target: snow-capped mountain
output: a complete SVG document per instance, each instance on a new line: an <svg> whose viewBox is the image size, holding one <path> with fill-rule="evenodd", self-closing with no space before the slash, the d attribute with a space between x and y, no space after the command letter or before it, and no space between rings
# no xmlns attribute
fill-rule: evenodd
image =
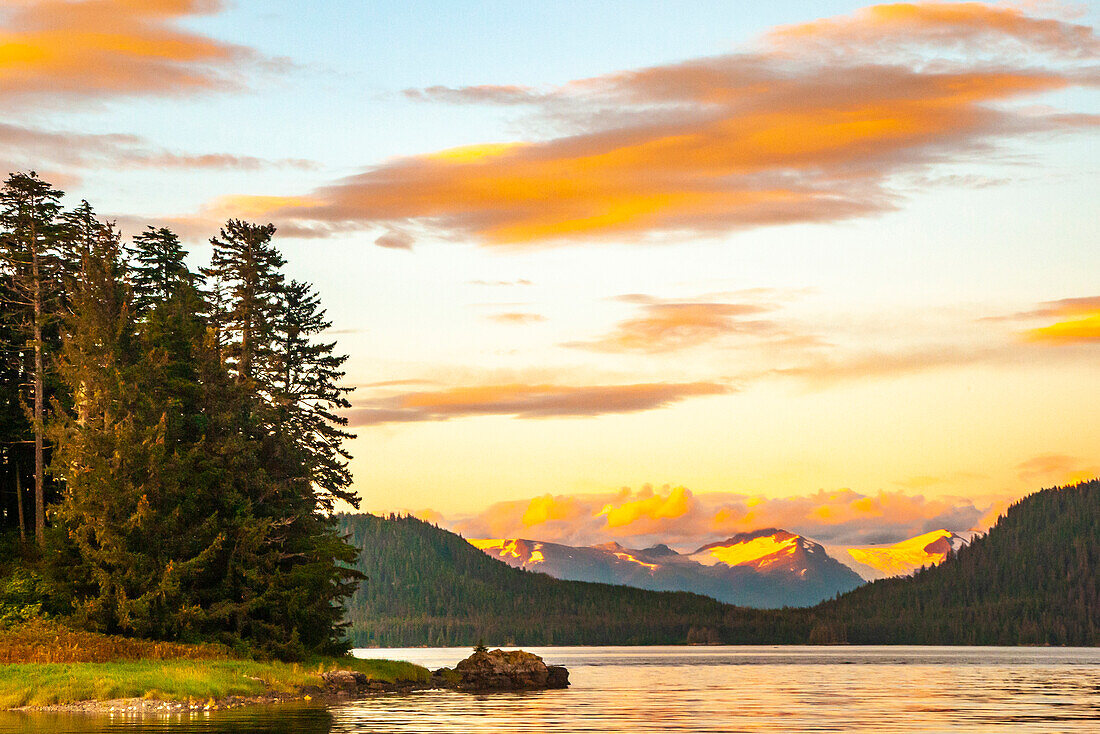
<svg viewBox="0 0 1100 734"><path fill-rule="evenodd" d="M821 545L798 535L774 528L737 535L720 542L708 544L689 554L681 554L664 545L641 549L628 549L616 543L577 547L525 539L476 539L468 541L488 554L513 566L546 573L557 578L625 585L654 590L687 591L704 594L728 603L758 607L808 606L860 585L864 579L829 555Z"/></svg>
<svg viewBox="0 0 1100 734"><path fill-rule="evenodd" d="M891 545L840 546L828 546L827 550L831 555L867 580L910 574L923 566L937 565L951 552L957 551L969 543L970 538L941 528Z"/></svg>

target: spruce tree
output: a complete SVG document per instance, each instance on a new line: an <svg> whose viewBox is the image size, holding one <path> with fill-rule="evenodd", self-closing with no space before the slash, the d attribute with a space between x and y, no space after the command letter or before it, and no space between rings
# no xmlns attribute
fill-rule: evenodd
<svg viewBox="0 0 1100 734"><path fill-rule="evenodd" d="M335 411L351 407L346 395L354 389L339 384L347 356L334 354L335 342L319 342L317 337L330 327L319 297L310 284L292 280L283 291L281 308L276 317L274 352L276 368L275 401L280 421L295 439L308 465L312 484L323 507L330 511L338 498L358 508L359 497L350 490L351 476L348 466L349 455L342 442L355 436L344 429L348 420Z"/></svg>
<svg viewBox="0 0 1100 734"><path fill-rule="evenodd" d="M133 297L133 309L136 315L144 314L157 304L168 301L179 286L195 283L195 278L185 263L186 253L177 236L168 228L148 226L145 231L133 237L132 245L128 250L130 261L130 280Z"/></svg>
<svg viewBox="0 0 1100 734"><path fill-rule="evenodd" d="M22 406L21 391L27 375L27 354L19 338L17 311L6 307L16 297L12 291L10 275L0 271L0 303L6 306L0 310L0 529L18 529L21 543L26 540L26 518L24 510L24 484L22 472L28 464L25 455L32 441L30 426Z"/></svg>
<svg viewBox="0 0 1100 734"><path fill-rule="evenodd" d="M226 303L217 310L215 326L225 333L227 341L226 355L239 382L255 381L263 386L269 376L263 373L267 370L274 327L275 315L284 279L279 269L286 263L270 241L276 229L273 224L259 225L231 218L221 230L220 235L210 240L213 250L210 267L200 270Z"/></svg>
<svg viewBox="0 0 1100 734"><path fill-rule="evenodd" d="M280 269L285 262L271 241L275 227L230 220L215 240L211 267L202 270L218 303L211 309L228 369L234 375L236 390L226 388L210 410L219 416L215 423L234 428L219 439L225 442L224 455L231 460L226 484L237 512L250 513L255 519L229 539L233 549L222 572L228 586L210 612L221 617L230 632L284 658L333 647L341 632L339 601L353 590L358 574L345 565L356 558L356 551L337 535L328 511L337 497L355 498L346 488L350 479L341 442L346 435L332 410L346 404L345 391L336 385L344 358L332 355L333 345L314 344L314 337L328 326L315 295L307 285L286 286Z"/></svg>
<svg viewBox="0 0 1100 734"><path fill-rule="evenodd" d="M200 361L218 362L216 354L202 355L206 338L198 293L187 283L168 300L154 305L139 329L132 315L117 236L106 227L83 255L73 299L72 313L66 320L60 372L75 396L72 411L58 410L51 432L58 446L51 469L67 478L67 488L57 516L65 531L65 547L59 548L58 577L64 580L75 618L86 627L147 637L174 639L217 635L217 625L206 611L222 581L214 570L233 528L249 520L223 511L221 473L210 468L221 463L208 446Z"/></svg>
<svg viewBox="0 0 1100 734"><path fill-rule="evenodd" d="M40 549L45 544L46 468L45 424L46 414L46 366L48 358L47 331L56 314L57 301L62 291L63 264L59 255L61 232L58 220L62 193L32 173L12 173L0 189L0 263L9 278L10 287L4 307L15 317L17 326L15 347L24 346L34 354L30 377L31 391L28 410L33 433L34 459L35 535Z"/></svg>
<svg viewBox="0 0 1100 734"><path fill-rule="evenodd" d="M151 455L158 443L143 434L132 418L132 403L138 396L129 388L135 361L133 332L122 275L118 239L113 231L103 227L98 236L84 241L72 292L72 312L63 325L64 342L58 370L73 395L73 412L57 409L50 428L57 447L50 468L67 479L67 490L60 508L60 519L73 543L96 592L74 598L77 615L93 626L117 632L128 601L134 598L136 581L150 572L133 550L132 536L149 524L149 506L143 499L157 458ZM140 540L145 544L156 542L151 535Z"/></svg>
<svg viewBox="0 0 1100 734"><path fill-rule="evenodd" d="M76 290L79 286L78 281L90 255L101 248L101 240L105 237L114 237L112 229L98 219L92 207L85 199L74 210L63 213L60 217L59 230L61 234L58 243L58 255L62 277L62 299L66 307L70 307Z"/></svg>

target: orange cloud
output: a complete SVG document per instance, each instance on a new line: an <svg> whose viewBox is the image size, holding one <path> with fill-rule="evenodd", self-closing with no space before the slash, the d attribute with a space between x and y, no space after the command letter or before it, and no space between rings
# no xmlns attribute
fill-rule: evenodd
<svg viewBox="0 0 1100 734"><path fill-rule="evenodd" d="M186 94L202 89L221 89L239 86L238 74L242 64L259 60L253 51L184 29L178 22L189 17L213 13L221 9L221 0L20 0L4 14L0 32L0 96L10 103L23 98L89 97L142 94Z"/></svg>
<svg viewBox="0 0 1100 734"><path fill-rule="evenodd" d="M1059 485L1066 485L1089 480L1100 477L1100 465L1092 464L1080 458L1061 454L1043 454L1031 458L1017 465L1018 473L1021 480L1030 483L1041 482Z"/></svg>
<svg viewBox="0 0 1100 734"><path fill-rule="evenodd" d="M772 321L750 318L775 309L775 306L753 303L732 303L716 301L667 301L643 295L631 295L618 299L641 304L642 315L619 322L613 331L595 340L569 343L565 346L611 352L661 353L697 346L731 334L773 336L781 333L779 327Z"/></svg>
<svg viewBox="0 0 1100 734"><path fill-rule="evenodd" d="M1083 317L1069 320L1030 330L1026 336L1030 341L1059 344L1084 343L1082 342L1100 343L1100 309Z"/></svg>
<svg viewBox="0 0 1100 734"><path fill-rule="evenodd" d="M1072 317L1046 326L1032 329L1026 332L1025 336L1029 341L1054 344L1100 343L1100 297L1067 299L1049 303L1046 308L1039 310L1036 315L1059 317Z"/></svg>
<svg viewBox="0 0 1100 734"><path fill-rule="evenodd" d="M993 505L978 506L969 498L936 498L893 492L862 494L848 489L777 498L729 493L696 494L684 487L665 486L656 490L648 485L635 492L627 488L615 493L583 495L545 495L528 500L500 502L471 517L452 519L444 523L469 537L522 538L578 545L601 543L613 539L636 548L664 541L690 550L737 533L772 527L783 528L825 542L846 545L895 542L941 528L961 532L977 527Z"/></svg>
<svg viewBox="0 0 1100 734"><path fill-rule="evenodd" d="M1054 323L1026 330L1021 334L1025 341L1054 345L1093 343L1100 342L1100 296L1059 299L1039 304L1036 308L1009 315L988 317L986 321L1013 321L1020 322L1057 319Z"/></svg>
<svg viewBox="0 0 1100 734"><path fill-rule="evenodd" d="M556 497L550 494L545 494L530 501L521 518L522 524L529 527L537 526L556 521L574 521L583 516L584 506L574 498L566 496Z"/></svg>
<svg viewBox="0 0 1100 734"><path fill-rule="evenodd" d="M1007 102L1076 85L1097 85L1097 39L1089 28L982 3L876 6L849 18L784 29L772 34L762 50L619 73L572 83L546 93L515 87L431 88L420 95L427 98L528 105L567 130L565 136L543 141L472 146L385 163L310 193L320 206L279 208L271 215L315 234L412 220L450 236L471 237L490 245L523 246L598 238L717 232L784 223L830 221L863 216L897 207L900 197L891 184L896 175L918 173L940 162L989 151L999 140L1048 131L1096 126L1098 118L1015 109ZM916 42L931 49L936 64L911 53ZM842 40L846 52L822 58L821 47L835 49Z"/></svg>
<svg viewBox="0 0 1100 734"><path fill-rule="evenodd" d="M839 54L884 46L891 48L923 45L940 48L956 45L965 48L977 42L999 45L1014 45L1007 50L1035 50L1078 58L1086 58L1100 53L1100 43L1090 27L1054 19L1029 16L1023 8L1002 4L996 5L978 2L919 2L884 4L861 9L851 16L821 20L779 28L770 35L772 39L781 43L812 43Z"/></svg>
<svg viewBox="0 0 1100 734"><path fill-rule="evenodd" d="M727 385L710 382L654 383L588 386L510 384L457 387L442 390L411 392L359 402L356 407L346 413L352 426L368 426L388 423L437 421L469 416L503 415L525 418L580 417L619 413L630 413L662 408L691 397L726 394L732 390Z"/></svg>
<svg viewBox="0 0 1100 734"><path fill-rule="evenodd" d="M643 524L646 528L659 527L662 521L682 518L694 508L695 504L692 493L683 487L675 487L666 494L653 492L647 489L642 491L637 498L627 500L617 504L608 502L597 515L605 518L607 529L630 527L637 532L639 524Z"/></svg>
<svg viewBox="0 0 1100 734"><path fill-rule="evenodd" d="M536 323L546 321L546 317L540 314L524 312L501 312L503 313L491 314L486 318L505 324L514 324L519 325Z"/></svg>

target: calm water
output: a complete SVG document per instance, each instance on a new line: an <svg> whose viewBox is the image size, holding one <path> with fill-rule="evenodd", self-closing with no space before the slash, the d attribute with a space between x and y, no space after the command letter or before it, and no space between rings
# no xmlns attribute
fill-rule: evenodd
<svg viewBox="0 0 1100 734"><path fill-rule="evenodd" d="M529 648L550 663L569 666L573 685L569 690L516 694L473 695L444 691L385 696L336 706L293 705L231 711L189 719L129 721L90 717L0 714L0 732L82 732L245 732L288 733L362 732L455 734L513 732L844 732L1100 732L1100 649L852 647L650 647L642 648ZM467 648L357 651L364 656L407 660L431 667L452 665L468 654Z"/></svg>

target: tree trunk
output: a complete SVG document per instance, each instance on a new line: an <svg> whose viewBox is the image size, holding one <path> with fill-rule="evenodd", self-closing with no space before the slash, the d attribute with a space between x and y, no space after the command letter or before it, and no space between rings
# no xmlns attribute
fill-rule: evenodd
<svg viewBox="0 0 1100 734"><path fill-rule="evenodd" d="M21 483L20 469L18 463L13 463L15 474L15 485L17 501L18 525L21 545L25 545L26 541L26 536L25 519L23 501L23 495Z"/></svg>
<svg viewBox="0 0 1100 734"><path fill-rule="evenodd" d="M36 228L32 225L30 246L32 258L33 295L34 305L34 341L35 357L33 425L35 449L35 530L37 543L41 549L45 544L44 457L44 443L43 439L44 425L43 407L44 399L44 369L42 323L43 314L42 291L42 277L39 258Z"/></svg>

